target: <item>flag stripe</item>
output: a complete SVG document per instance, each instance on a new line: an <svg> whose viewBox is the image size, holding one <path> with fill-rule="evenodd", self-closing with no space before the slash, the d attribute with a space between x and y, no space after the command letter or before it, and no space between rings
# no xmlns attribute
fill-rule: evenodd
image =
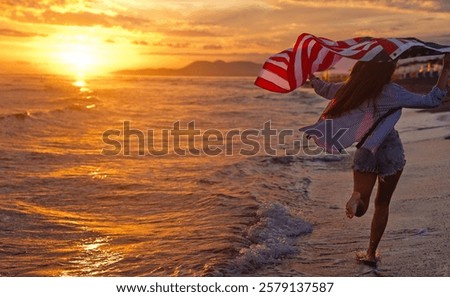
<svg viewBox="0 0 450 297"><path fill-rule="evenodd" d="M275 74L281 78L286 81L288 81L288 79L286 69L283 68L271 62L272 63L265 63L263 66L263 68L267 71Z"/></svg>
<svg viewBox="0 0 450 297"><path fill-rule="evenodd" d="M285 88L283 88L276 84L274 82L269 76L268 79L267 79L261 76L259 77L258 77L255 83L262 88L273 91L273 92L284 93L290 92L290 90Z"/></svg>
<svg viewBox="0 0 450 297"><path fill-rule="evenodd" d="M269 63L277 66L278 67L284 69L282 70L287 70L288 66L288 65L289 64L284 61L278 61L274 59L270 59L269 61L268 59L268 65Z"/></svg>
<svg viewBox="0 0 450 297"><path fill-rule="evenodd" d="M275 73L272 72L265 69L263 69L259 77L272 83L280 88L284 90L290 90L290 86L288 81Z"/></svg>
<svg viewBox="0 0 450 297"><path fill-rule="evenodd" d="M327 70L337 63L343 57L364 61L374 60L381 61L388 61L394 59L416 56L436 55L446 53L450 53L450 46L440 45L435 43L425 42L419 40L415 38L391 38L387 39L383 38L359 37L346 40L336 41L325 38L315 36L307 33L303 33L298 38L293 48L287 49L270 57L264 64L260 74L254 83L260 87L270 91L283 93L291 91L303 85L306 81L309 75L315 72Z"/></svg>

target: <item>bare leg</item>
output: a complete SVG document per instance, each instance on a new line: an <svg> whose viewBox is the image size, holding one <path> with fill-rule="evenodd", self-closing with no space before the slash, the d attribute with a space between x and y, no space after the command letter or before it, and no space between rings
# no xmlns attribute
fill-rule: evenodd
<svg viewBox="0 0 450 297"><path fill-rule="evenodd" d="M378 189L376 198L375 203L375 209L372 221L369 247L367 251L367 260L372 262L376 262L376 250L383 234L388 221L389 211L389 206L391 199L393 193L396 187L402 173L402 171L398 171L396 174L379 179L378 184Z"/></svg>
<svg viewBox="0 0 450 297"><path fill-rule="evenodd" d="M354 188L353 193L346 205L346 213L347 217L351 218L354 216L360 217L364 215L369 205L370 199L371 194L377 178L377 174L365 172L361 172L354 170Z"/></svg>

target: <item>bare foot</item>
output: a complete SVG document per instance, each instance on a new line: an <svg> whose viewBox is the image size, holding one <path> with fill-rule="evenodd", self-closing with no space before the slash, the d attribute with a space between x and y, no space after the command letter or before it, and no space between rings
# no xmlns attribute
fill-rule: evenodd
<svg viewBox="0 0 450 297"><path fill-rule="evenodd" d="M346 205L346 214L348 218L352 218L355 216L358 206L359 205L361 201L360 198L361 196L359 192L353 192L353 193Z"/></svg>
<svg viewBox="0 0 450 297"><path fill-rule="evenodd" d="M379 259L379 254L375 255L370 255L366 252L362 251L356 253L356 260L364 264L372 267L376 267Z"/></svg>

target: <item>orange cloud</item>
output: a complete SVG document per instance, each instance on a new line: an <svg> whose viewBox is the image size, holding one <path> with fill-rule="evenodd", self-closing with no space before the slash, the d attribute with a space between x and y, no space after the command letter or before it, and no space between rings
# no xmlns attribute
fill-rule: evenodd
<svg viewBox="0 0 450 297"><path fill-rule="evenodd" d="M20 14L14 14L9 18L12 20L24 23L34 23L71 26L83 26L87 27L92 26L115 27L114 26L132 29L138 26L146 25L149 21L144 19L120 15L112 16L102 13L93 13L85 11L79 12L66 12L62 13L51 10L44 10L46 11L32 12L23 12Z"/></svg>
<svg viewBox="0 0 450 297"><path fill-rule="evenodd" d="M0 34L1 36L16 37L36 37L36 36L40 37L44 37L48 36L47 34L43 34L27 32L19 31L11 29L0 28Z"/></svg>
<svg viewBox="0 0 450 297"><path fill-rule="evenodd" d="M149 45L149 43L145 41L140 41L136 40L131 42L133 43L131 44L138 45Z"/></svg>
<svg viewBox="0 0 450 297"><path fill-rule="evenodd" d="M129 29L133 29L137 26L145 26L149 24L149 20L125 15L107 10L103 11L98 9L92 9L98 1L61 0L38 1L26 0L8 0L0 4L0 16L13 21L24 23L76 26L87 27L93 26L114 27L121 27Z"/></svg>
<svg viewBox="0 0 450 297"><path fill-rule="evenodd" d="M225 34L215 31L217 30L209 29L198 29L192 28L194 29L162 29L163 33L169 36L192 37L209 37L220 36L224 36Z"/></svg>
<svg viewBox="0 0 450 297"><path fill-rule="evenodd" d="M205 45L204 44L203 49L208 50L219 50L224 48L220 45L215 44L211 44L209 45Z"/></svg>
<svg viewBox="0 0 450 297"><path fill-rule="evenodd" d="M270 2L277 5L283 5L283 3L295 3L299 4L318 7L327 5L329 7L337 6L350 8L355 7L381 8L388 9L398 9L418 11L445 11L450 12L450 1L434 0L275 0Z"/></svg>
<svg viewBox="0 0 450 297"><path fill-rule="evenodd" d="M152 46L159 46L172 48L181 49L190 47L191 44L188 42L179 43L165 42L156 42L152 44L154 45Z"/></svg>

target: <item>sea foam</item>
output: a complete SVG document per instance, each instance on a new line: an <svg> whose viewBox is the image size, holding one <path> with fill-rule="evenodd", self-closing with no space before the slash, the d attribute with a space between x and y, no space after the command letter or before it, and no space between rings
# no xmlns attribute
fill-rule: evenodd
<svg viewBox="0 0 450 297"><path fill-rule="evenodd" d="M256 222L247 229L247 236L251 243L250 246L241 249L237 258L232 261L230 271L233 274L245 274L265 265L276 264L284 258L299 252L296 243L299 236L312 232L312 225L301 218L291 214L287 208L279 203L271 203L262 206L257 213Z"/></svg>

